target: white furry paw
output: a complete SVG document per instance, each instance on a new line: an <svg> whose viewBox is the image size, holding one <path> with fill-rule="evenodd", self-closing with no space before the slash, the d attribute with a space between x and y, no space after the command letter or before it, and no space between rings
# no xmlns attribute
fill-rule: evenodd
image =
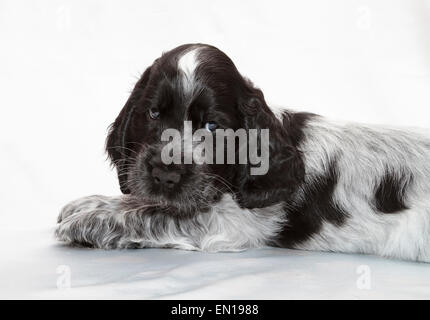
<svg viewBox="0 0 430 320"><path fill-rule="evenodd" d="M68 244L88 247L105 248L115 247L116 240L122 235L122 227L117 218L119 211L120 197L109 197L96 195L78 199L67 204L61 211L57 220L58 224L55 233L57 239Z"/></svg>

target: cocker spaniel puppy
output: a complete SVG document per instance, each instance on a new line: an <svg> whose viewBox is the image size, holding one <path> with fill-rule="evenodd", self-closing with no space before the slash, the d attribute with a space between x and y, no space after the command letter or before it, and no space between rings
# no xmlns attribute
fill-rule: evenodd
<svg viewBox="0 0 430 320"><path fill-rule="evenodd" d="M59 215L56 238L69 244L109 249L121 248L165 247L191 250L216 251L230 251L267 246L342 252L375 254L388 257L430 262L430 138L424 132L349 123L333 122L315 114L288 111L274 112L267 106L262 92L240 74L231 60L220 49L204 44L187 44L165 53L146 69L111 128L106 143L107 152L117 170L122 195L117 197L91 196L76 200L65 206ZM257 129L257 138L261 138L263 129L269 129L268 141L257 141L257 154L268 152L268 168L261 174L251 174L257 166L250 161L178 162L167 163L162 160L166 145L173 142L161 139L165 129L175 129L185 136L186 124L192 124L192 133L201 128L216 140L220 129L244 130L247 134ZM235 145L233 160L237 160L238 151L251 144L234 137ZM200 144L193 141L191 148L180 148L180 156L186 158ZM228 157L226 149L222 156Z"/></svg>

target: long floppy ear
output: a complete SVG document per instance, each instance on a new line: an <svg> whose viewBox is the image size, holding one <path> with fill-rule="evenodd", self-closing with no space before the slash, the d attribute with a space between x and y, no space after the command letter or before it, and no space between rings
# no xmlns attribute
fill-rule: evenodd
<svg viewBox="0 0 430 320"><path fill-rule="evenodd" d="M244 126L247 131L250 129L269 129L269 168L266 174L262 175L251 175L249 160L247 165L242 165L238 177L238 194L237 198L240 205L246 208L259 208L266 207L281 201L286 201L301 183L304 177L304 164L300 153L295 144L293 135L289 133L286 127L273 113L266 104L262 91L254 87L251 82L247 80L247 87L243 97L239 103L239 109L244 120ZM258 152L261 153L263 149L258 145Z"/></svg>
<svg viewBox="0 0 430 320"><path fill-rule="evenodd" d="M125 194L131 193L127 185L127 169L130 163L130 153L132 152L127 144L129 131L129 124L136 107L136 103L142 95L150 77L150 68L149 66L136 84L132 92L125 105L115 120L111 125L109 131L106 141L106 150L110 159L117 170L121 192Z"/></svg>

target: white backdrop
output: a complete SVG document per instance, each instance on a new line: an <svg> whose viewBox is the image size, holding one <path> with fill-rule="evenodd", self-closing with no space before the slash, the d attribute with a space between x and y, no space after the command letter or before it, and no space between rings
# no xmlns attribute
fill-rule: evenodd
<svg viewBox="0 0 430 320"><path fill-rule="evenodd" d="M199 297L216 297L226 292L232 297L241 288L253 285L251 297L309 296L309 292L321 297L331 292L333 296L346 297L339 293L340 284L332 280L343 274L342 290L352 297L369 297L355 292L355 266L366 258L351 258L346 264L344 256L308 254L318 260L310 260L290 251L267 251L205 258L208 262L191 269L187 264L179 279L175 272L178 261L175 257L187 254L177 252L165 255L158 251L107 253L52 249L51 231L39 232L37 228L52 228L61 205L75 198L91 194L119 194L115 172L110 169L103 150L107 128L122 108L134 83L147 66L163 52L184 43L201 42L217 46L231 57L240 71L263 89L269 104L318 113L334 118L365 122L430 127L430 0L242 1L179 1L37 0L0 0L0 97L1 123L0 130L1 170L0 196L1 286L22 296L18 283L27 288L37 278L42 288L55 288L55 269L58 264L75 264L75 283L80 283L88 290L73 292L79 298L84 291L91 297L98 291L112 298L110 289L85 287L98 282L93 279L96 258L102 284L115 279L126 279L126 284L116 287L120 293L132 291L139 297L155 297L160 285L169 289L163 293L186 292L175 280L182 279L189 284L189 275L212 268L212 275L202 274L202 279L230 279L230 270L245 263L248 272L263 272L279 289L269 286L267 291L247 280L252 279L267 283L264 277L236 278L199 293ZM410 296L415 292L425 296L430 290L430 281L426 284L429 291L422 290L428 269L410 264L365 260L380 274L378 290L372 296ZM145 294L129 289L128 279L138 279L147 290ZM164 268L167 275L161 282L152 282L152 269ZM401 270L410 276L384 278L385 270ZM129 263L128 272L125 266L105 270L106 261L111 261L112 266ZM191 261L200 261L201 255L187 253ZM281 278L293 286L285 292ZM276 265L280 274L265 274ZM264 255L284 257L273 262ZM162 259L154 266L148 257ZM213 264L217 258L231 262ZM150 273L141 273L141 267Z"/></svg>
<svg viewBox="0 0 430 320"><path fill-rule="evenodd" d="M340 1L159 1L82 1L44 0L32 1L0 0L0 95L1 117L0 137L2 178L0 194L2 221L19 226L53 223L60 207L73 198L95 193L118 194L119 190L114 172L110 170L103 148L107 127L121 110L136 79L161 53L183 43L202 42L216 45L231 57L240 71L262 88L270 104L319 113L330 117L367 122L430 126L430 1L418 0Z"/></svg>

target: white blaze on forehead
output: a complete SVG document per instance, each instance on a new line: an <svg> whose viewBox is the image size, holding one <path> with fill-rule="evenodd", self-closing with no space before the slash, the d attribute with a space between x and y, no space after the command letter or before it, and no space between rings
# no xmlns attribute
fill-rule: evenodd
<svg viewBox="0 0 430 320"><path fill-rule="evenodd" d="M193 90L195 77L194 78L195 70L197 67L199 62L197 58L198 52L200 48L196 48L186 53L179 59L178 64L178 68L182 74L182 82L184 91L189 92Z"/></svg>

